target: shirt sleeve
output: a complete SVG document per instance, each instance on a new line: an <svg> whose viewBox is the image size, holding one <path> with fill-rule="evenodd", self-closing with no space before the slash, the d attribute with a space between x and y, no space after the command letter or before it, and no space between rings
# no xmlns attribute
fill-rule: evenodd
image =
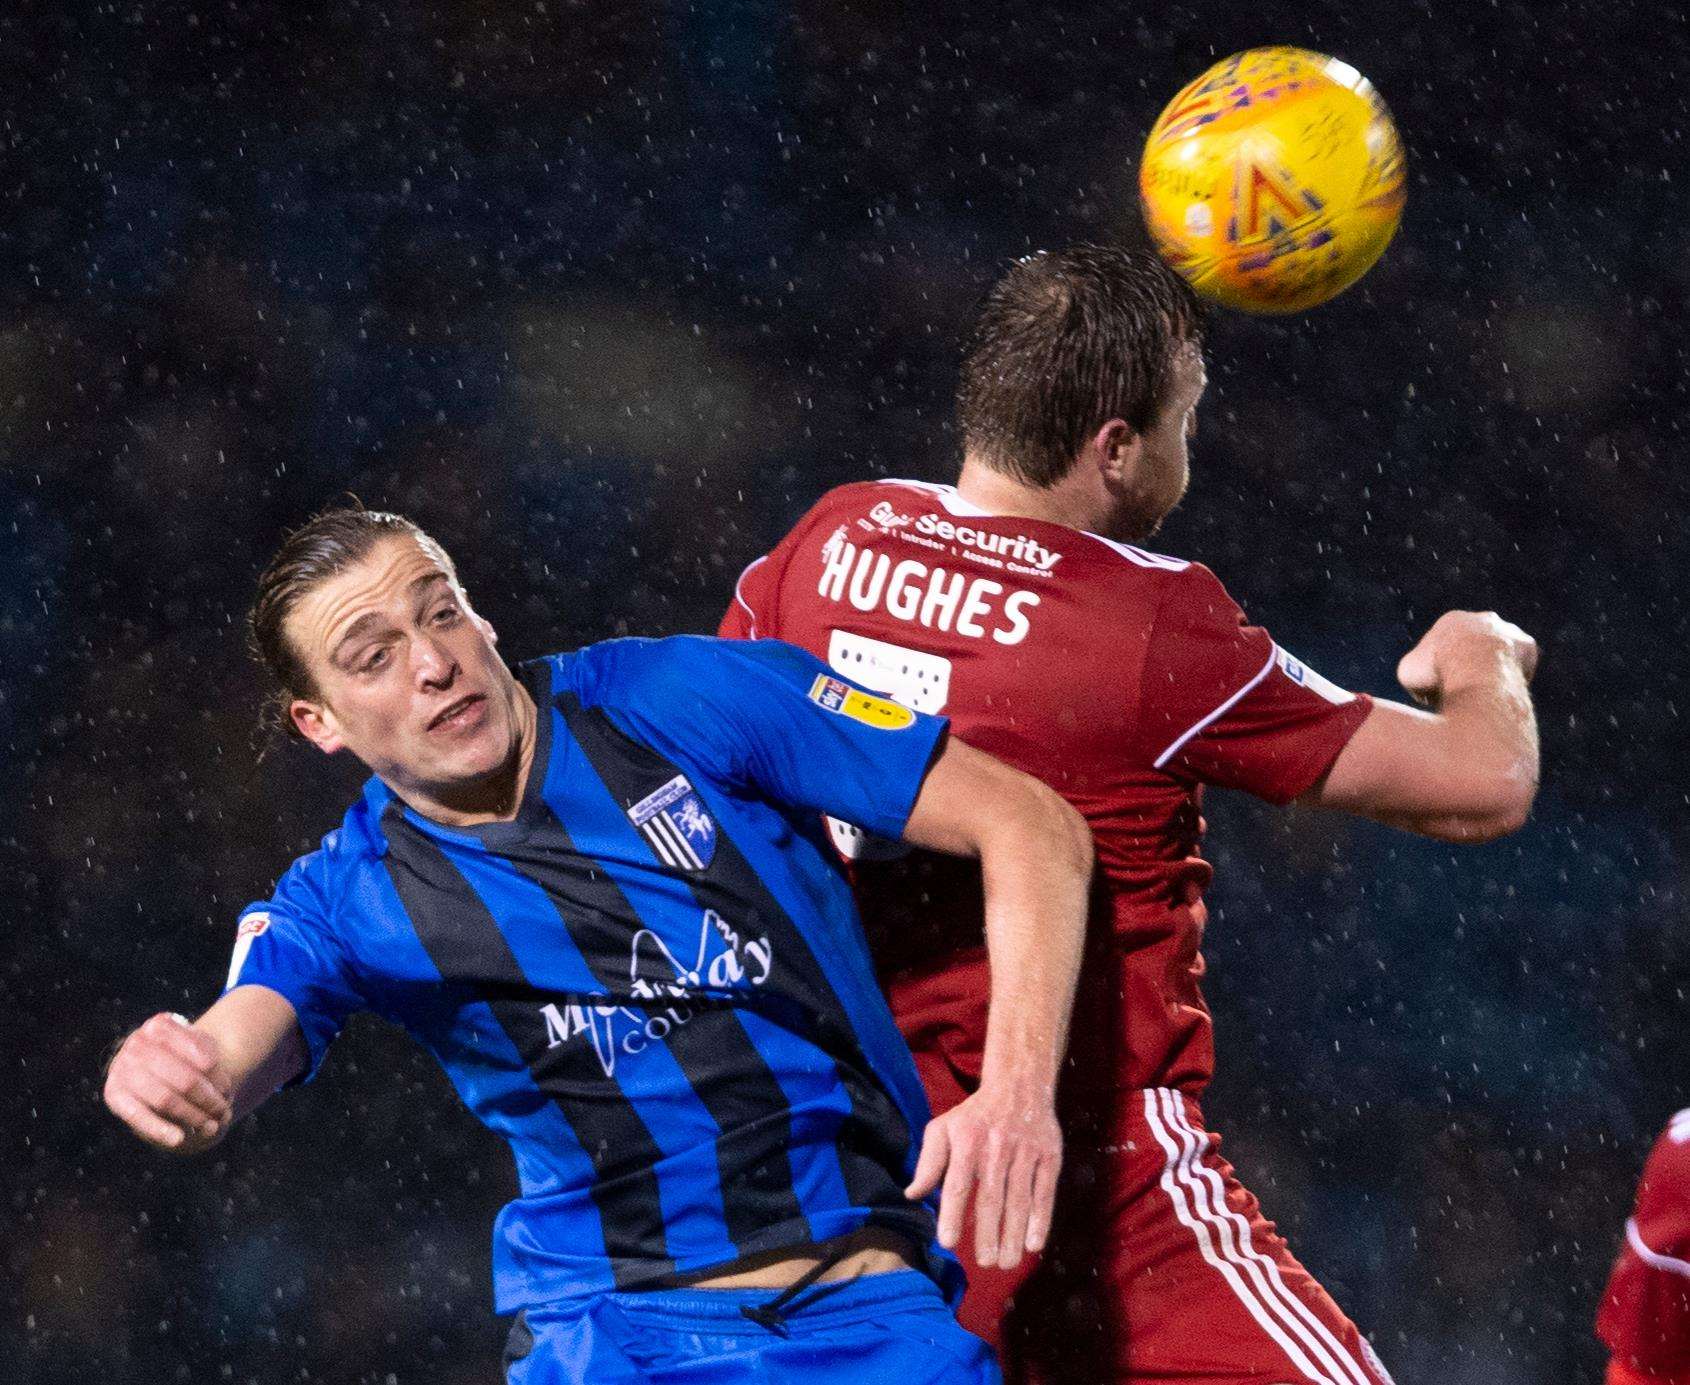
<svg viewBox="0 0 1690 1385"><path fill-rule="evenodd" d="M1275 803L1287 803L1314 786L1370 712L1372 699L1340 689L1277 645L1266 630L1247 624L1244 614L1209 570L1195 563L1170 580L1154 623L1143 668L1137 729L1152 766L1178 778L1244 790Z"/></svg>
<svg viewBox="0 0 1690 1385"><path fill-rule="evenodd" d="M616 703L643 738L672 750L717 777L788 808L825 813L886 837L900 837L926 775L943 742L949 721L914 711L841 678L811 654L777 640L736 641L679 636L665 641L623 643L638 647L622 650Z"/></svg>
<svg viewBox="0 0 1690 1385"><path fill-rule="evenodd" d="M352 968L339 939L330 926L330 910L324 885L325 853L318 852L298 860L278 884L272 899L250 905L241 914L224 993L239 986L260 985L281 995L294 1009L309 1054L306 1070L294 1081L308 1081L316 1075L328 1048L352 1013L367 1006L353 983Z"/></svg>
<svg viewBox="0 0 1690 1385"><path fill-rule="evenodd" d="M1663 1385L1690 1385L1690 1112L1681 1112L1654 1147L1641 1179L1633 1215L1626 1223L1625 1240L1602 1297L1597 1320L1597 1334L1613 1354L1615 1365L1634 1376Z"/></svg>

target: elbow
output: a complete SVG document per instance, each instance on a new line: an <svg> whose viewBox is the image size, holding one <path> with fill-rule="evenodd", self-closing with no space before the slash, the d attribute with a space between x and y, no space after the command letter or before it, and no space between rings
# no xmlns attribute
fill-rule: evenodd
<svg viewBox="0 0 1690 1385"><path fill-rule="evenodd" d="M1439 816L1426 825L1424 834L1453 843L1481 844L1495 841L1519 831L1528 821L1537 791L1537 777L1534 769L1531 773L1508 772L1492 777L1465 811Z"/></svg>
<svg viewBox="0 0 1690 1385"><path fill-rule="evenodd" d="M1095 844L1089 825L1079 811L1048 786L1036 782L1037 795L1041 800L1041 814L1050 837L1055 858L1075 876L1089 880L1095 867Z"/></svg>
<svg viewBox="0 0 1690 1385"><path fill-rule="evenodd" d="M1523 826L1527 815L1523 814L1475 815L1439 819L1423 828L1422 834L1447 843L1478 845L1496 841L1513 833Z"/></svg>
<svg viewBox="0 0 1690 1385"><path fill-rule="evenodd" d="M1508 766L1494 777L1492 800L1484 825L1489 833L1484 840L1494 840L1520 830L1528 820L1536 797L1539 781L1539 766L1535 753L1530 758Z"/></svg>
<svg viewBox="0 0 1690 1385"><path fill-rule="evenodd" d="M1065 805L1074 830L1077 835L1075 846L1080 863L1081 872L1089 882L1096 869L1095 841L1089 824L1081 814L1070 805Z"/></svg>
<svg viewBox="0 0 1690 1385"><path fill-rule="evenodd" d="M1535 795L1535 786L1533 792L1515 800L1502 810L1492 815L1486 824L1488 834L1484 840L1493 840L1513 834L1523 828L1529 818Z"/></svg>
<svg viewBox="0 0 1690 1385"><path fill-rule="evenodd" d="M955 851L979 856L990 872L994 862L1089 884L1096 861L1092 832L1084 816L1045 782L1011 766L982 756L985 772L966 786L966 805L959 800L954 809L956 822L962 827ZM930 840L917 845L937 845Z"/></svg>

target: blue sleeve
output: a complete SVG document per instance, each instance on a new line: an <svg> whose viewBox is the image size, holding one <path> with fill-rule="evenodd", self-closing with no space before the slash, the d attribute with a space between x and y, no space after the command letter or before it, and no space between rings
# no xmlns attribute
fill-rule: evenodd
<svg viewBox="0 0 1690 1385"><path fill-rule="evenodd" d="M774 639L749 642L701 637L678 637L666 640L619 642L601 692L602 700L622 712L646 740L721 780L784 806L828 814L887 838L899 838L948 729L948 719L919 713L853 685L806 651Z"/></svg>
<svg viewBox="0 0 1690 1385"><path fill-rule="evenodd" d="M250 905L242 913L224 993L242 985L260 985L283 996L294 1008L308 1053L307 1069L295 1081L307 1081L316 1075L327 1049L352 1013L367 1006L353 982L353 967L331 924L331 910L324 878L327 872L326 853L320 851L297 860L279 883L271 900Z"/></svg>

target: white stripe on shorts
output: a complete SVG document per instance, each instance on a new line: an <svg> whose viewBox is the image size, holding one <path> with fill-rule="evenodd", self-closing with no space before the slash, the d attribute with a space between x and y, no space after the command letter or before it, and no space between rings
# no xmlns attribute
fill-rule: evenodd
<svg viewBox="0 0 1690 1385"><path fill-rule="evenodd" d="M1358 1385L1374 1385L1365 1368L1350 1355L1329 1328L1301 1297L1292 1292L1284 1283L1275 1259L1254 1250L1247 1219L1226 1207L1221 1179L1213 1168L1199 1162L1195 1166L1212 1188L1217 1206L1235 1221L1241 1237L1243 1251L1260 1261L1279 1296L1303 1322L1316 1340L1310 1343L1318 1350L1322 1344L1330 1350L1343 1371ZM1182 1102L1175 1097L1169 1105L1169 1115L1178 1128L1185 1130L1201 1150L1203 1137L1191 1124Z"/></svg>
<svg viewBox="0 0 1690 1385"><path fill-rule="evenodd" d="M1179 1094L1167 1088L1146 1093L1146 1114L1168 1160L1161 1182L1182 1222L1192 1230L1207 1261L1220 1272L1246 1309L1308 1378L1329 1385L1376 1385L1375 1379L1349 1353L1308 1305L1285 1285L1276 1261L1253 1246L1248 1219L1226 1205L1224 1185L1218 1173L1201 1161L1207 1140L1191 1123Z"/></svg>
<svg viewBox="0 0 1690 1385"><path fill-rule="evenodd" d="M1146 1117L1152 1133L1164 1150L1165 1164L1159 1183L1169 1198L1177 1219L1194 1235L1204 1259L1220 1274L1255 1321L1281 1349L1295 1368L1316 1385L1336 1385L1330 1378L1319 1373L1297 1345L1268 1313L1263 1304L1243 1282L1233 1261L1216 1253L1207 1224L1193 1216L1188 1192L1189 1174L1183 1167L1185 1160L1157 1109L1162 1089L1148 1089L1144 1092Z"/></svg>

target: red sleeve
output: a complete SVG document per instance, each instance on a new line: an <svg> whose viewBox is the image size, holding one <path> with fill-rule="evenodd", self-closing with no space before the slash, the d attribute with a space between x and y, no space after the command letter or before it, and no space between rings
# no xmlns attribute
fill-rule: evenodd
<svg viewBox="0 0 1690 1385"><path fill-rule="evenodd" d="M1245 790L1274 803L1286 803L1314 786L1370 712L1372 700L1341 690L1276 646L1266 630L1246 624L1244 614L1210 570L1196 564L1169 578L1152 630L1142 675L1138 735L1153 766L1181 779Z"/></svg>
<svg viewBox="0 0 1690 1385"><path fill-rule="evenodd" d="M1597 1334L1613 1354L1613 1375L1660 1385L1690 1385L1690 1110L1677 1115L1652 1151L1640 1182L1635 1209L1625 1228L1626 1238L1602 1298L1597 1320Z"/></svg>
<svg viewBox="0 0 1690 1385"><path fill-rule="evenodd" d="M753 561L739 576L733 596L719 624L717 636L730 639L756 639L771 632L766 628L773 610L775 564L771 555L765 555Z"/></svg>

